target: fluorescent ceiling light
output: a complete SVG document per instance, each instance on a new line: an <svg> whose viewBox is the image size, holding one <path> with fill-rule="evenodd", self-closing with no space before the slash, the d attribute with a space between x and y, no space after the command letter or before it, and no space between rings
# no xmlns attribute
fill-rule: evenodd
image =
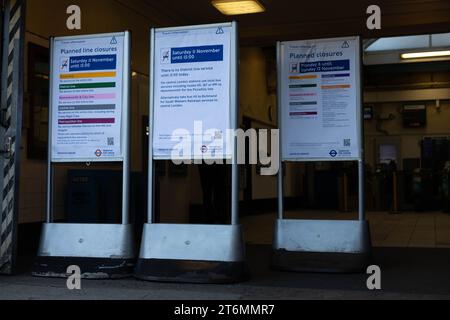
<svg viewBox="0 0 450 320"><path fill-rule="evenodd" d="M261 3L256 0L213 0L212 3L213 6L222 13L226 15L236 15L256 13L260 13L265 11L264 7Z"/></svg>
<svg viewBox="0 0 450 320"><path fill-rule="evenodd" d="M443 57L450 56L450 50L447 50L443 51L439 51L421 52L407 53L401 54L401 58L404 59L413 59L430 58Z"/></svg>

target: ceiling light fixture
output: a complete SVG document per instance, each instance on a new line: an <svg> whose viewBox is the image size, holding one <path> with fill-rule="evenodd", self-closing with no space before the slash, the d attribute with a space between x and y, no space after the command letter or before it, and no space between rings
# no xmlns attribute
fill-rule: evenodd
<svg viewBox="0 0 450 320"><path fill-rule="evenodd" d="M446 50L444 51L435 51L423 52L419 52L407 53L401 54L401 58L404 59L415 59L430 58L445 57L450 56L450 50Z"/></svg>
<svg viewBox="0 0 450 320"><path fill-rule="evenodd" d="M213 6L222 13L226 15L238 15L265 12L265 8L259 1L255 0L213 0L212 3Z"/></svg>

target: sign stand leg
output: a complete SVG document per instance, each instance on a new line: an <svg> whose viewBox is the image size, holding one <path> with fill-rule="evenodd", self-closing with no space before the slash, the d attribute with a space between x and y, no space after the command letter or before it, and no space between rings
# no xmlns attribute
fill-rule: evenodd
<svg viewBox="0 0 450 320"><path fill-rule="evenodd" d="M358 177L359 183L358 187L359 189L359 219L361 222L366 221L365 204L365 164L363 160L359 160L361 161L358 161L358 169L359 173Z"/></svg>

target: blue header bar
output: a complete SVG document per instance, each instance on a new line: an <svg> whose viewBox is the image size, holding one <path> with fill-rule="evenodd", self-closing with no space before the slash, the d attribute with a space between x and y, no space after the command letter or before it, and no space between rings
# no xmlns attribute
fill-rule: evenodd
<svg viewBox="0 0 450 320"><path fill-rule="evenodd" d="M115 70L117 63L117 55L96 55L94 56L84 56L70 57L70 63L69 68L70 72L79 71L87 71L110 70Z"/></svg>
<svg viewBox="0 0 450 320"><path fill-rule="evenodd" d="M224 58L223 45L213 45L209 46L186 47L180 48L171 48L171 63L183 63L202 62L223 61Z"/></svg>
<svg viewBox="0 0 450 320"><path fill-rule="evenodd" d="M350 71L350 60L339 60L335 61L322 61L314 62L300 63L300 73L306 73L329 72L346 71Z"/></svg>

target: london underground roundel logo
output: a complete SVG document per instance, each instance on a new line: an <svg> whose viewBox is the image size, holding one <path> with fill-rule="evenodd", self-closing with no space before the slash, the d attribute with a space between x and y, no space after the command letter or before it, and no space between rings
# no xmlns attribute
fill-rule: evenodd
<svg viewBox="0 0 450 320"><path fill-rule="evenodd" d="M335 158L337 155L337 151L335 150L331 150L329 154L330 154L331 157Z"/></svg>
<svg viewBox="0 0 450 320"><path fill-rule="evenodd" d="M95 151L95 155L98 157L101 157L102 155L102 151L99 149Z"/></svg>

